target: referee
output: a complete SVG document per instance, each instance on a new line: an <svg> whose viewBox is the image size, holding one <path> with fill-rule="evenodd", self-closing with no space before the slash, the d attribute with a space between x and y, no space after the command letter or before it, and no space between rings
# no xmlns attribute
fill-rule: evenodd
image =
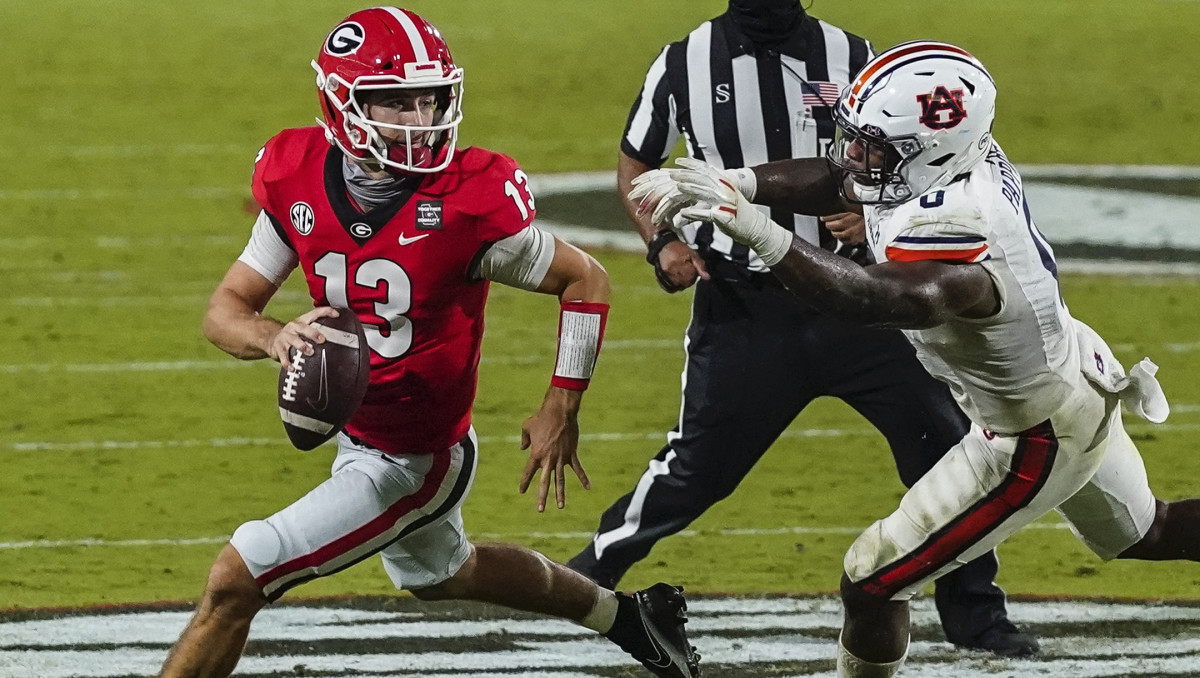
<svg viewBox="0 0 1200 678"><path fill-rule="evenodd" d="M670 230L660 231L625 198L635 177L662 165L682 135L689 155L730 171L780 159L823 155L835 132L830 108L840 91L873 55L869 42L806 14L797 0L730 0L727 11L664 48L651 67L629 117L619 156L618 185L626 207L648 245L648 258L660 286L673 293L695 284L691 322L686 331L683 399L680 420L634 489L605 511L592 542L568 564L609 589L661 539L683 529L715 503L728 496L795 417L817 396L839 397L868 419L887 438L903 483L909 487L967 432L968 423L945 386L928 375L899 331L868 329L824 316L797 305L755 255L708 224L684 226L685 244ZM957 645L1014 657L1038 652L1037 640L1008 621L1004 593L993 581L999 563L992 552L937 580L935 599L947 639ZM848 214L819 218L770 209L774 222L792 225L798 236L862 262L863 218ZM840 464L838 449L817 451Z"/></svg>

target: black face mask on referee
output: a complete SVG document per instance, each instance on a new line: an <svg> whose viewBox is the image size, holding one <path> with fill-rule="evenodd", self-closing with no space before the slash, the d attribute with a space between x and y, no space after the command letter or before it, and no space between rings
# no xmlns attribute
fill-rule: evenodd
<svg viewBox="0 0 1200 678"><path fill-rule="evenodd" d="M781 42L787 39L798 25L805 19L806 15L798 0L730 0L727 13L741 31L756 44L769 45Z"/></svg>

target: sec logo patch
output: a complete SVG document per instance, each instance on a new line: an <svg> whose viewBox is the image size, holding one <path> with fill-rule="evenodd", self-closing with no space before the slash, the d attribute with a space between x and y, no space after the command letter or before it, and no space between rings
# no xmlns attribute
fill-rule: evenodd
<svg viewBox="0 0 1200 678"><path fill-rule="evenodd" d="M314 213L311 207L305 202L297 202L290 208L290 219L292 224L296 231L302 235L308 235L313 229L315 221Z"/></svg>

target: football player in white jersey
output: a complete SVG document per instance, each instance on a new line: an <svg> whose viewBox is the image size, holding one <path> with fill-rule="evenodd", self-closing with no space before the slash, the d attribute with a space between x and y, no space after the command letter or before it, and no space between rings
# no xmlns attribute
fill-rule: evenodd
<svg viewBox="0 0 1200 678"><path fill-rule="evenodd" d="M709 221L755 251L793 294L824 311L875 326L902 328L930 373L947 382L973 425L968 435L906 493L895 512L866 529L847 552L841 590L846 614L837 654L838 676L861 678L894 676L907 654L909 634L908 599L932 580L987 551L1036 518L1056 508L1079 538L1102 558L1200 560L1200 499L1165 503L1152 495L1142 460L1121 422L1121 403L1153 422L1165 420L1169 407L1147 359L1126 372L1098 334L1070 316L1059 289L1053 252L1034 224L1018 174L991 136L997 88L985 67L965 50L939 42L899 44L868 63L839 99L835 112L839 135L825 159L790 160L742 170L735 180L700 162L683 160L684 169L657 170L643 175L630 195L662 225L676 217ZM864 212L876 264L863 268L802 241L752 207L751 200L812 214L829 214L857 203Z"/></svg>

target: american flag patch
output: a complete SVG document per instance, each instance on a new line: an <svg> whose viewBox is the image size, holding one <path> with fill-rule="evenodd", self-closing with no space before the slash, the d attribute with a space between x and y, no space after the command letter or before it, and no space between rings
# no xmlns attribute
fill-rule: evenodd
<svg viewBox="0 0 1200 678"><path fill-rule="evenodd" d="M974 263L990 259L985 236L899 236L885 248L885 256L890 261L907 261L936 260Z"/></svg>
<svg viewBox="0 0 1200 678"><path fill-rule="evenodd" d="M837 83L828 81L807 81L802 84L803 94L802 101L803 107L816 107L821 106L830 107L834 106L840 94L841 88Z"/></svg>

